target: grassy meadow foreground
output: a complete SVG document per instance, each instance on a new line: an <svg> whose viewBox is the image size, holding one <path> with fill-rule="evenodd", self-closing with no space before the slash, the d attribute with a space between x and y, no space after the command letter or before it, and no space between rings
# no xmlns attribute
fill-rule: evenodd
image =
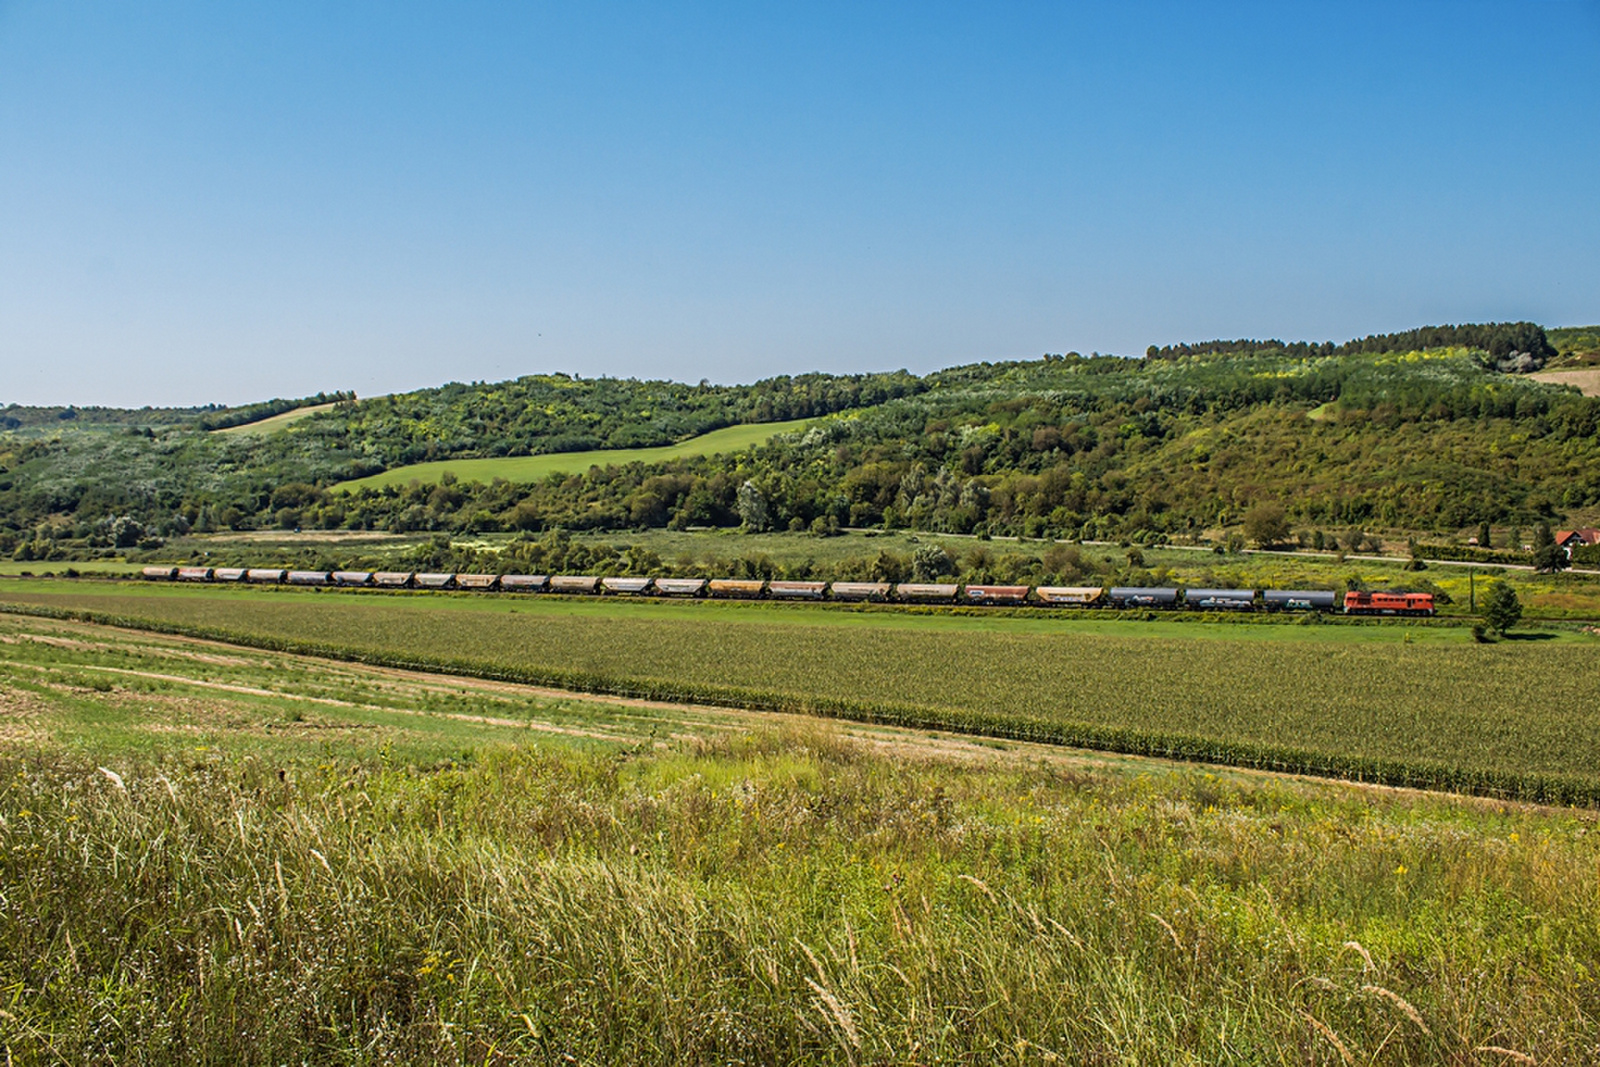
<svg viewBox="0 0 1600 1067"><path fill-rule="evenodd" d="M1600 799L1600 735L1592 728L1600 681L1591 667L1598 639L1575 625L1493 645L1477 645L1461 626L1242 621L1217 618L1141 620L1093 612L860 610L836 606L308 591L25 580L0 582L0 600L26 610L65 613L293 651L583 690L833 716L883 723L1535 800L1593 804Z"/></svg>
<svg viewBox="0 0 1600 1067"><path fill-rule="evenodd" d="M1600 851L1592 813L1417 794L717 708L584 697L477 679L430 675L11 614L0 618L0 1034L9 1062L562 1062L1576 1064L1600 1057L1600 908L1595 881Z"/></svg>

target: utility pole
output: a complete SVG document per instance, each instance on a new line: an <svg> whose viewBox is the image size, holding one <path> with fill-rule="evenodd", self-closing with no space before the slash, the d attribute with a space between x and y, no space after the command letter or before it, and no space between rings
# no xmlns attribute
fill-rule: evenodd
<svg viewBox="0 0 1600 1067"><path fill-rule="evenodd" d="M1469 599L1470 609L1472 613L1476 614L1475 601L1475 572L1476 568L1469 568Z"/></svg>

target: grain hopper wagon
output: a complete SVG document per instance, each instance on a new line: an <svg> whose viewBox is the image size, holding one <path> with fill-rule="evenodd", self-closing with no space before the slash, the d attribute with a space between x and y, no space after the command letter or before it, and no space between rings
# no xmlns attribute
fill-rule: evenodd
<svg viewBox="0 0 1600 1067"><path fill-rule="evenodd" d="M604 591L611 594L628 595L644 595L650 593L652 586L652 579L645 577L607 577L600 580Z"/></svg>
<svg viewBox="0 0 1600 1067"><path fill-rule="evenodd" d="M887 600L891 591L891 584L884 582L833 582L830 587L830 592L833 599L841 601L868 601L879 602Z"/></svg>
<svg viewBox="0 0 1600 1067"><path fill-rule="evenodd" d="M953 583L898 583L894 589L895 599L908 603L951 603L955 601L960 586Z"/></svg>

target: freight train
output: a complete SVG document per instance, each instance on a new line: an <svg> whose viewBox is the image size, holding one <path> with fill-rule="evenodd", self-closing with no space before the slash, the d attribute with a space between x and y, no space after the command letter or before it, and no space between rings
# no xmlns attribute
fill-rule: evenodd
<svg viewBox="0 0 1600 1067"><path fill-rule="evenodd" d="M1433 594L1353 591L1343 594L1321 590L1237 589L967 584L953 583L618 577L390 571L315 571L260 568L154 567L145 567L141 575L147 580L353 588L414 589L594 596L642 596L754 600L863 602L1250 612L1300 612L1422 617L1436 614Z"/></svg>

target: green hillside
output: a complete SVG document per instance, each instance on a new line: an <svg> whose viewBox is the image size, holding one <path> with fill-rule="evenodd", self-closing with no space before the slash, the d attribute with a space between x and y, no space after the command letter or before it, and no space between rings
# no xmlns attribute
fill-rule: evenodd
<svg viewBox="0 0 1600 1067"><path fill-rule="evenodd" d="M337 393L333 407L296 418L278 433L205 433L205 428L286 412L291 402L273 401L156 429L131 423L121 432L0 434L0 553L19 559L56 559L144 547L190 532L295 529L476 533L707 527L828 531L838 526L1152 542L1238 531L1251 511L1273 510L1290 530L1357 540L1362 532L1456 536L1487 522L1510 538L1538 523L1594 521L1600 514L1600 401L1528 373L1570 357L1588 334L1516 323L1434 327L1343 342L1220 341L1152 347L1142 359L1070 354L956 367L929 374L808 375L730 386L541 375L494 384L461 384L363 400ZM805 433L772 435L810 418Z"/></svg>
<svg viewBox="0 0 1600 1067"><path fill-rule="evenodd" d="M345 490L372 489L404 485L412 481L436 484L448 474L462 481L491 482L496 479L520 483L539 482L553 474L579 473L593 466L660 463L678 459L707 457L746 449L766 442L775 435L797 431L808 423L807 418L782 422L739 425L698 435L676 444L647 448L606 449L552 453L527 456L442 460L400 466L378 474L337 484L334 488Z"/></svg>

